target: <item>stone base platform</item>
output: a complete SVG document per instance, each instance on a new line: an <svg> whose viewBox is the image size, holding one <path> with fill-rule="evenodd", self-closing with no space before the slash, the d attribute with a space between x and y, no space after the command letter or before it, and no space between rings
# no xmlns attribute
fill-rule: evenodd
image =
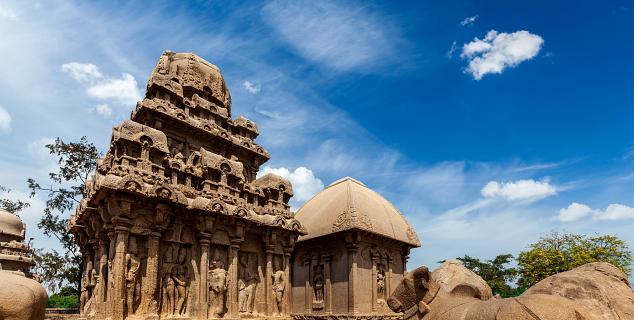
<svg viewBox="0 0 634 320"><path fill-rule="evenodd" d="M294 320L402 320L403 316L401 315L403 314L392 313L388 314L353 314L355 315L347 314L293 314L291 315Z"/></svg>

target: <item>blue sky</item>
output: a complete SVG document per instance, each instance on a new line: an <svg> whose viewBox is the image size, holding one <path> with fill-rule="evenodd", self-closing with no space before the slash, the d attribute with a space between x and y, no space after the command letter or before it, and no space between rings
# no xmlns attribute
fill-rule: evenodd
<svg viewBox="0 0 634 320"><path fill-rule="evenodd" d="M488 259L503 253L517 253L551 230L618 235L634 247L634 7L631 1L587 2L522 2L446 1L438 3L413 2L227 2L181 1L146 4L121 2L45 1L0 1L0 162L0 183L13 189L9 197L25 198L27 176L43 179L55 164L42 147L56 137L73 140L85 135L105 151L113 126L129 117L135 101L141 97L148 76L163 50L194 52L220 67L232 92L234 116L242 114L260 125L260 141L273 155L263 170L281 174L292 180L297 195L292 203L295 209L325 185L343 176L356 177L391 200L417 229L424 246L412 252L411 265L433 265L439 260L468 254ZM38 196L23 215L37 246L55 246L35 228L44 202Z"/></svg>

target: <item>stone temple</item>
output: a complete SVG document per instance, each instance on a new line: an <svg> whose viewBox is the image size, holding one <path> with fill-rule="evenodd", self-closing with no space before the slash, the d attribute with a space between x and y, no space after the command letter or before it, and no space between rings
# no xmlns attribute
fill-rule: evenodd
<svg viewBox="0 0 634 320"><path fill-rule="evenodd" d="M257 125L243 117L232 118L230 93L218 68L193 54L166 52L161 56L149 79L144 99L138 103L129 120L114 128L109 149L98 164L96 174L86 185L86 195L68 224L84 256L79 312L85 319L150 319L327 318L338 317L371 319L397 316L386 305L385 300L403 278L410 248L421 246L416 234L398 211L390 203L358 181L348 177L333 183L293 214L288 203L293 194L291 182L271 173L256 179L260 166L269 159L269 153L253 141L259 134Z"/></svg>

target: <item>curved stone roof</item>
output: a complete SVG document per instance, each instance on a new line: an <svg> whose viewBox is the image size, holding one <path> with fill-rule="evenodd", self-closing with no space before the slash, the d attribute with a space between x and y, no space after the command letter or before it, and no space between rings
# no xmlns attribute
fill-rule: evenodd
<svg viewBox="0 0 634 320"><path fill-rule="evenodd" d="M297 212L295 217L308 231L307 235L300 237L299 241L310 239L337 232L354 229L362 230L373 233L417 247L421 244L416 233L397 208L379 194L369 188L361 182L349 177L347 177L334 182L305 203Z"/></svg>
<svg viewBox="0 0 634 320"><path fill-rule="evenodd" d="M23 240L23 230L24 226L22 220L18 216L7 211L3 209L0 209L0 235L7 235L11 237L20 238L18 239Z"/></svg>

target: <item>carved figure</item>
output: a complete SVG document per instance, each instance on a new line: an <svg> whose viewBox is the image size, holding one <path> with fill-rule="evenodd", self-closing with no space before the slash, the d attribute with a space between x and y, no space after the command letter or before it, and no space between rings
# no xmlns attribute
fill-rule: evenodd
<svg viewBox="0 0 634 320"><path fill-rule="evenodd" d="M323 302L324 298L324 280L321 268L317 268L315 272L315 274L313 278L313 284L315 295L315 302Z"/></svg>
<svg viewBox="0 0 634 320"><path fill-rule="evenodd" d="M185 267L181 265L176 268L176 273L173 279L175 283L176 287L176 301L175 306L174 313L180 315L185 314L184 308L186 299L187 279L186 274Z"/></svg>
<svg viewBox="0 0 634 320"><path fill-rule="evenodd" d="M281 315L283 312L283 305L284 307L283 298L286 285L286 280L284 271L279 267L279 263L275 263L274 267L276 271L272 274L273 280L272 287L275 299L275 305L276 309L273 316Z"/></svg>
<svg viewBox="0 0 634 320"><path fill-rule="evenodd" d="M226 293L228 288L228 283L227 272L224 268L224 264L220 261L212 261L208 277L210 294L209 297L209 305L210 311L214 317L221 317L225 312Z"/></svg>
<svg viewBox="0 0 634 320"><path fill-rule="evenodd" d="M555 320L620 319L620 315L631 314L634 308L630 303L620 303L625 295L632 301L634 296L624 274L616 268L606 263L598 263L588 264L569 271L549 277L515 298L496 299L491 297L490 288L477 276L455 261L447 261L432 273L425 267L420 267L408 273L387 301L388 305L394 312L403 312L405 319L480 320L550 319ZM612 311L601 313L595 312L602 309ZM609 288L612 290L598 290L598 288ZM561 285L569 286L563 291ZM574 279L585 279L582 281L571 281ZM591 305L592 309L585 306Z"/></svg>
<svg viewBox="0 0 634 320"><path fill-rule="evenodd" d="M131 237L130 240L129 252L126 255L126 275L125 279L126 285L126 304L128 315L134 314L135 310L135 306L137 301L140 297L140 282L138 278L138 273L141 264L140 259L137 253L137 247L135 238Z"/></svg>
<svg viewBox="0 0 634 320"><path fill-rule="evenodd" d="M238 282L239 296L239 300L238 304L240 312L247 313L252 313L254 305L254 297L258 279L257 275L253 274L251 270L251 266L248 255L243 255L240 257L241 271L240 276Z"/></svg>
<svg viewBox="0 0 634 320"><path fill-rule="evenodd" d="M86 268L82 276L80 298L80 307L85 313L91 308L91 302L94 291L95 281L95 272L92 261L88 261L86 264Z"/></svg>
<svg viewBox="0 0 634 320"><path fill-rule="evenodd" d="M379 272L377 274L377 293L378 299L384 299L385 291L385 275L383 270L379 270Z"/></svg>

